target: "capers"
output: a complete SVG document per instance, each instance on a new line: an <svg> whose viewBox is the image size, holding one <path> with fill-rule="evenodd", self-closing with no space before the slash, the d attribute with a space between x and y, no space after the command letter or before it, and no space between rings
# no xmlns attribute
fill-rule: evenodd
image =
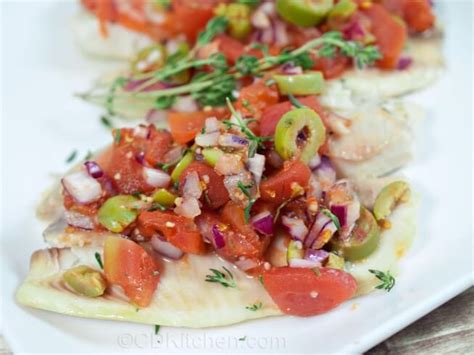
<svg viewBox="0 0 474 355"><path fill-rule="evenodd" d="M117 233L121 232L137 218L138 214L138 208L137 203L138 199L130 195L118 195L108 199L100 208L98 212L98 219L100 224L112 232Z"/></svg>
<svg viewBox="0 0 474 355"><path fill-rule="evenodd" d="M360 260L368 256L377 248L381 234L380 229L374 217L370 211L363 207L361 207L360 216L351 234L347 240L342 240L336 237L331 239L329 243L332 249L338 253L341 256L350 261Z"/></svg>
<svg viewBox="0 0 474 355"><path fill-rule="evenodd" d="M376 198L373 209L375 217L378 221L385 219L391 214L396 205L402 202L408 201L410 194L410 190L409 186L406 182L402 181L395 181L384 187L379 193Z"/></svg>
<svg viewBox="0 0 474 355"><path fill-rule="evenodd" d="M96 297L101 296L104 292L107 286L106 280L105 279L100 272L93 269L85 265L81 265L68 270L63 274L63 278L67 285L71 287L75 291L80 294L89 297Z"/></svg>
<svg viewBox="0 0 474 355"><path fill-rule="evenodd" d="M326 131L321 119L316 112L308 108L296 108L283 115L277 125L274 138L276 152L285 160L289 160L295 157L300 159L307 164L316 154L320 146L324 143L326 135Z"/></svg>

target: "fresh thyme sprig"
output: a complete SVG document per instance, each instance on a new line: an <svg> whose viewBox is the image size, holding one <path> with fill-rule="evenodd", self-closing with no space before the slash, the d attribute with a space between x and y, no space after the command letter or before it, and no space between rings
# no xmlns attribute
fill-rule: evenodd
<svg viewBox="0 0 474 355"><path fill-rule="evenodd" d="M257 200L257 198L253 197L249 190L254 185L244 185L240 180L237 184L237 186L247 198L248 199L248 203L244 210L244 213L245 223L248 224L250 219L250 213L253 206Z"/></svg>
<svg viewBox="0 0 474 355"><path fill-rule="evenodd" d="M259 147L262 147L264 141L268 141L272 139L272 137L258 136L253 133L248 127L248 123L252 122L252 120L248 120L244 121L240 114L236 111L229 98L226 98L227 105L232 115L237 123L232 122L229 120L224 120L223 122L228 128L235 127L237 128L246 136L250 143L249 144L248 157L250 158L254 157Z"/></svg>
<svg viewBox="0 0 474 355"><path fill-rule="evenodd" d="M305 68L311 67L311 54L318 56L332 57L338 52L353 59L357 67L361 68L371 64L381 57L380 53L375 46L364 46L357 42L345 40L340 32L328 32L317 38L292 51L286 51L274 56L268 54L257 60L254 56L244 55L239 58L234 66L228 67L224 56L220 52L206 59L196 59L195 55L200 47L213 39L215 35L225 30L224 24L226 20L216 17L208 23L208 26L190 53L176 62L159 69L155 72L140 74L128 78L119 77L105 93L97 93L95 89L79 96L92 103L105 105L108 110L109 114L113 114L113 104L115 98L129 98L140 99L170 97L186 94L191 94L203 105L219 106L225 103L223 98L232 96L232 93L236 86L236 81L248 75L259 75L279 65L289 62L293 62ZM174 87L151 90L151 85L155 83L168 78L190 68L198 69L204 65L209 66L214 70L207 72L198 72L189 83ZM123 87L128 82L134 80L145 80L134 91L128 92L123 91L117 92L118 88ZM149 90L143 91L144 87ZM99 90L104 88L99 86Z"/></svg>
<svg viewBox="0 0 474 355"><path fill-rule="evenodd" d="M395 279L388 270L386 273L378 270L369 269L368 271L375 275L382 283L376 286L377 289L382 289L387 291L389 293L394 286L395 284Z"/></svg>
<svg viewBox="0 0 474 355"><path fill-rule="evenodd" d="M237 285L232 274L227 268L223 266L223 268L228 275L228 277L222 272L218 270L211 268L210 271L214 274L212 275L206 275L206 279L205 280L206 282L219 283L224 287L237 288Z"/></svg>
<svg viewBox="0 0 474 355"><path fill-rule="evenodd" d="M250 305L252 306L246 306L245 308L250 311L255 311L260 310L263 306L262 302L255 302L257 303Z"/></svg>

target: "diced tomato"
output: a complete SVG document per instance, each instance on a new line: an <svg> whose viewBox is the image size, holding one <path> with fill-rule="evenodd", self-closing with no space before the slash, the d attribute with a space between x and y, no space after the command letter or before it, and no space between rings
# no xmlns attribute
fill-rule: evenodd
<svg viewBox="0 0 474 355"><path fill-rule="evenodd" d="M221 257L233 262L242 257L254 260L258 264L269 242L269 238L265 237L260 237L253 229L250 225L245 223L244 212L241 207L232 202L228 202L222 210L220 215L213 212L203 212L197 219L197 223L203 236L210 240L215 239L212 231L213 225L217 227L223 236L225 244L222 248L217 248L216 251Z"/></svg>
<svg viewBox="0 0 474 355"><path fill-rule="evenodd" d="M161 130L157 130L153 128L150 132L150 135L146 142L145 159L151 166L156 166L157 163L163 163L165 155L171 147L172 143L172 138L171 134L167 131Z"/></svg>
<svg viewBox="0 0 474 355"><path fill-rule="evenodd" d="M411 31L420 32L427 30L434 25L435 19L432 8L428 0L382 0L381 4L392 14L394 14L404 19Z"/></svg>
<svg viewBox="0 0 474 355"><path fill-rule="evenodd" d="M167 241L186 253L201 254L205 252L205 246L200 233L195 224L192 220L175 214L171 212L153 211L143 211L138 218L138 227L141 235L150 239L154 234L159 233L163 235Z"/></svg>
<svg viewBox="0 0 474 355"><path fill-rule="evenodd" d="M435 22L435 17L431 7L428 0L404 0L404 18L408 25L411 30L418 32L422 32L427 30L433 27Z"/></svg>
<svg viewBox="0 0 474 355"><path fill-rule="evenodd" d="M384 69L392 69L396 67L401 53L405 44L407 35L405 26L394 18L392 16L384 7L378 4L373 4L367 8L362 10L363 14L369 18L371 22L371 33L375 36L377 45L383 57L382 59L377 61L377 66Z"/></svg>
<svg viewBox="0 0 474 355"><path fill-rule="evenodd" d="M341 75L350 64L350 58L343 56L335 56L334 58L324 57L320 57L314 58L314 64L313 69L317 70L322 72L325 79L332 79L337 77Z"/></svg>
<svg viewBox="0 0 474 355"><path fill-rule="evenodd" d="M305 189L308 184L311 172L307 165L300 161L286 161L282 170L271 176L267 179L262 181L260 185L261 198L265 201L278 205L295 196L301 188Z"/></svg>
<svg viewBox="0 0 474 355"><path fill-rule="evenodd" d="M213 0L172 0L172 7L175 17L175 26L179 27L179 32L184 33L189 41L193 42L196 38L198 33L205 28L206 24L213 16L213 9L219 1Z"/></svg>
<svg viewBox="0 0 474 355"><path fill-rule="evenodd" d="M310 316L324 313L334 308L354 295L357 288L356 280L348 273L341 270L325 268L320 268L318 273L310 269L285 267L278 267L263 273L263 283L265 288L282 312L292 315L301 316Z"/></svg>
<svg viewBox="0 0 474 355"><path fill-rule="evenodd" d="M168 112L168 121L173 139L180 144L184 144L189 142L193 140L196 135L201 131L204 126L205 121L207 117L210 117L208 113L201 111L196 112Z"/></svg>
<svg viewBox="0 0 474 355"><path fill-rule="evenodd" d="M139 245L133 241L118 237L109 236L105 241L104 250L104 271L106 279L111 283L119 285L124 289L125 293L130 299L134 303L141 307L145 307L150 304L160 278L158 271L158 266L153 258Z"/></svg>
<svg viewBox="0 0 474 355"><path fill-rule="evenodd" d="M218 50L226 57L230 64L234 64L241 55L245 53L245 48L244 44L236 39L224 34L215 37L218 44Z"/></svg>
<svg viewBox="0 0 474 355"><path fill-rule="evenodd" d="M183 171L179 180L180 192L182 195L185 178L190 172L197 172L201 181L206 182L206 188L201 199L206 206L211 209L216 209L224 205L229 199L229 194L223 183L224 177L217 174L214 169L205 163L194 161ZM207 183L207 179L209 179Z"/></svg>
<svg viewBox="0 0 474 355"><path fill-rule="evenodd" d="M275 132L276 127L280 119L284 114L293 109L293 106L290 101L287 101L267 107L263 112L260 121L260 134L263 136L273 136ZM312 109L320 115L321 119L325 120L325 115L323 109L316 96L308 96L297 99L304 105Z"/></svg>
<svg viewBox="0 0 474 355"><path fill-rule="evenodd" d="M245 117L252 117L259 120L266 107L277 104L279 100L279 95L275 86L268 86L261 80L241 89L238 100L235 105L236 109L240 111Z"/></svg>
<svg viewBox="0 0 474 355"><path fill-rule="evenodd" d="M130 194L138 192L144 193L151 192L154 188L146 183L143 173L143 167L135 158L135 152L131 145L114 145L109 154L109 159L103 164L101 166L104 171L111 179L115 189L121 194Z"/></svg>

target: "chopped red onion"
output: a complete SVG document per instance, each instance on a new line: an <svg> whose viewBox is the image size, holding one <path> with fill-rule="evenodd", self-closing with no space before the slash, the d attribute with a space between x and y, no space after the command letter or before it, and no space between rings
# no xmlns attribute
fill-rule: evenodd
<svg viewBox="0 0 474 355"><path fill-rule="evenodd" d="M355 200L351 202L339 205L331 205L330 209L333 214L337 216L342 228L347 227L355 223L358 219L360 215L360 202L356 197Z"/></svg>
<svg viewBox="0 0 474 355"><path fill-rule="evenodd" d="M86 161L84 164L86 168L89 175L96 179L102 177L104 174L103 170L100 167L96 162L92 161Z"/></svg>
<svg viewBox="0 0 474 355"><path fill-rule="evenodd" d="M319 263L319 266L325 264L329 257L329 252L326 251L321 249L317 250L311 249L307 249L304 257L306 260L310 260Z"/></svg>
<svg viewBox="0 0 474 355"><path fill-rule="evenodd" d="M65 219L68 225L78 228L84 229L86 230L90 230L94 229L95 225L94 218L82 214L78 212L67 210L64 213L64 215Z"/></svg>
<svg viewBox="0 0 474 355"><path fill-rule="evenodd" d="M164 240L164 238L161 238L156 235L155 235L151 237L151 242L153 249L162 255L171 259L176 260L181 258L183 254L181 250L170 243Z"/></svg>
<svg viewBox="0 0 474 355"><path fill-rule="evenodd" d="M141 125L136 126L133 131L133 135L136 137L145 138L149 138L149 133L150 135L149 128L150 127L141 124Z"/></svg>
<svg viewBox="0 0 474 355"><path fill-rule="evenodd" d="M183 154L183 152L185 148L181 146L176 146L172 148L164 155L164 162L168 164L173 164L178 163L181 158Z"/></svg>
<svg viewBox="0 0 474 355"><path fill-rule="evenodd" d="M257 187L259 185L262 177L265 166L265 156L260 154L255 154L252 158L248 158L248 167L249 171L253 174Z"/></svg>
<svg viewBox="0 0 474 355"><path fill-rule="evenodd" d="M319 249L323 247L331 238L337 230L337 228L333 221L332 220L329 222L323 227L318 236L313 243L312 242L311 248L315 249Z"/></svg>
<svg viewBox="0 0 474 355"><path fill-rule="evenodd" d="M303 241L308 233L308 229L305 224L303 220L299 218L293 218L286 216L282 216L282 224L287 227L289 232L293 239Z"/></svg>
<svg viewBox="0 0 474 355"><path fill-rule="evenodd" d="M144 163L145 157L145 153L142 151L140 152L135 155L135 159L139 164L143 165Z"/></svg>
<svg viewBox="0 0 474 355"><path fill-rule="evenodd" d="M289 266L295 268L313 268L321 266L319 262L311 260L303 259L290 259L288 262Z"/></svg>
<svg viewBox="0 0 474 355"><path fill-rule="evenodd" d="M247 271L254 268L258 266L258 263L253 259L244 258L236 261L234 263L239 269L243 271Z"/></svg>
<svg viewBox="0 0 474 355"><path fill-rule="evenodd" d="M219 229L218 225L213 225L212 227L213 241L212 239L213 244L216 249L220 249L224 247L225 245L225 241L224 236L220 230Z"/></svg>
<svg viewBox="0 0 474 355"><path fill-rule="evenodd" d="M62 183L67 192L78 202L83 204L87 204L95 201L99 199L102 195L102 188L99 182L94 178L88 174L85 170L80 170L82 171L75 172L65 176L62 180Z"/></svg>
<svg viewBox="0 0 474 355"><path fill-rule="evenodd" d="M398 70L404 70L411 66L412 62L413 64L413 59L409 57L401 57L398 62L397 67Z"/></svg>
<svg viewBox="0 0 474 355"><path fill-rule="evenodd" d="M308 165L312 170L317 168L321 163L321 156L320 158L319 154L315 154L315 156L309 161Z"/></svg>
<svg viewBox="0 0 474 355"><path fill-rule="evenodd" d="M322 155L321 159L321 163L313 170L313 175L319 183L322 191L326 191L332 187L336 181L336 172L330 161L328 157Z"/></svg>
<svg viewBox="0 0 474 355"><path fill-rule="evenodd" d="M186 95L188 96L179 96L177 97L175 102L172 107L175 110L179 112L194 112L199 110L196 100L190 95Z"/></svg>
<svg viewBox="0 0 474 355"><path fill-rule="evenodd" d="M206 119L205 124L205 129L206 133L218 132L221 128L222 125L219 120L215 117L210 117Z"/></svg>
<svg viewBox="0 0 474 355"><path fill-rule="evenodd" d="M143 167L143 175L145 180L147 184L153 187L167 187L171 179L169 175L162 171L157 169L147 168L149 167Z"/></svg>
<svg viewBox="0 0 474 355"><path fill-rule="evenodd" d="M350 40L354 40L363 38L365 35L365 31L359 21L353 21L350 23L342 29L342 32L345 39Z"/></svg>
<svg viewBox="0 0 474 355"><path fill-rule="evenodd" d="M299 66L295 66L293 62L288 62L281 66L281 70L284 74L289 75L295 75L302 74L303 72L302 68Z"/></svg>
<svg viewBox="0 0 474 355"><path fill-rule="evenodd" d="M205 147L209 147L216 146L218 145L220 133L217 131L218 132L213 132L202 134L198 134L195 138L195 142L198 146Z"/></svg>
<svg viewBox="0 0 474 355"><path fill-rule="evenodd" d="M220 136L218 140L220 145L225 147L240 148L246 147L248 144L248 140L242 137L235 135L226 133L221 135Z"/></svg>
<svg viewBox="0 0 474 355"><path fill-rule="evenodd" d="M328 223L332 222L332 220L322 212L318 212L316 216L315 220L308 233L304 241L304 246L307 248L311 247L323 229Z"/></svg>
<svg viewBox="0 0 474 355"><path fill-rule="evenodd" d="M183 187L183 195L185 198L192 197L196 199L200 198L203 192L198 173L195 171L193 171L186 176L185 181Z"/></svg>
<svg viewBox="0 0 474 355"><path fill-rule="evenodd" d="M265 12L263 11L260 8L253 12L251 19L251 22L254 27L258 29L268 29L271 25L270 20Z"/></svg>
<svg viewBox="0 0 474 355"><path fill-rule="evenodd" d="M167 112L163 110L151 109L147 112L145 119L147 123L155 123L162 122L166 121L167 117Z"/></svg>
<svg viewBox="0 0 474 355"><path fill-rule="evenodd" d="M273 235L274 229L273 217L271 213L268 211L264 211L254 216L251 221L254 228L256 230L261 233L265 235Z"/></svg>
<svg viewBox="0 0 474 355"><path fill-rule="evenodd" d="M198 200L194 197L186 197L184 198L183 198L180 204L175 207L174 212L178 215L188 218L192 219L200 215L201 213L200 205Z"/></svg>

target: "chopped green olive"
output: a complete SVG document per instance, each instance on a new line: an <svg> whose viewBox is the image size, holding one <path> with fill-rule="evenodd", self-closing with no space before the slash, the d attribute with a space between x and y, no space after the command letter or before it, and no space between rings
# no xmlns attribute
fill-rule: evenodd
<svg viewBox="0 0 474 355"><path fill-rule="evenodd" d="M143 49L137 54L136 58L132 61L131 65L131 69L132 73L136 74L154 70L158 69L163 66L166 61L166 51L163 45L159 44L154 45L150 46Z"/></svg>
<svg viewBox="0 0 474 355"><path fill-rule="evenodd" d="M250 33L252 29L250 18L251 11L250 7L244 4L233 3L229 4L220 4L216 10L217 15L226 17L228 20L229 32L232 37L239 39L245 39Z"/></svg>
<svg viewBox="0 0 474 355"><path fill-rule="evenodd" d="M376 198L373 209L375 217L378 221L382 220L388 217L392 212L395 206L401 202L404 202L408 200L410 196L410 190L409 186L406 182L402 181L395 181L384 187L379 193Z"/></svg>
<svg viewBox="0 0 474 355"><path fill-rule="evenodd" d="M368 256L377 248L380 238L380 229L374 217L370 211L363 207L361 207L360 216L351 234L347 240L342 240L339 238L332 238L330 242L331 248L344 258L350 261L360 260Z"/></svg>
<svg viewBox="0 0 474 355"><path fill-rule="evenodd" d="M302 244L300 241L291 240L288 245L287 254L287 259L288 261L292 259L302 259L304 255Z"/></svg>
<svg viewBox="0 0 474 355"><path fill-rule="evenodd" d="M192 151L188 151L181 159L177 164L173 170L171 174L171 180L174 182L178 181L182 173L186 168L194 159L194 152Z"/></svg>
<svg viewBox="0 0 474 355"><path fill-rule="evenodd" d="M104 278L101 273L85 265L81 265L68 270L63 274L63 278L67 285L71 287L75 291L80 294L89 297L96 297L101 296L104 292L106 288L107 284Z"/></svg>
<svg viewBox="0 0 474 355"><path fill-rule="evenodd" d="M136 203L138 199L130 195L118 195L108 199L100 208L98 212L98 217L99 223L112 232L117 233L121 232L137 218L138 213Z"/></svg>
<svg viewBox="0 0 474 355"><path fill-rule="evenodd" d="M223 151L217 148L206 148L202 150L202 155L203 155L206 162L210 165L214 167L218 160L224 153Z"/></svg>
<svg viewBox="0 0 474 355"><path fill-rule="evenodd" d="M288 22L298 26L309 27L319 24L325 17L331 9L334 3L334 0L276 0L276 8L279 15Z"/></svg>
<svg viewBox="0 0 474 355"><path fill-rule="evenodd" d="M276 152L285 160L289 160L294 157L300 158L305 163L309 162L314 156L319 148L325 142L326 131L321 119L316 112L308 108L296 108L283 115L277 125L274 138Z"/></svg>
<svg viewBox="0 0 474 355"><path fill-rule="evenodd" d="M313 71L302 74L294 75L274 75L273 78L277 83L279 90L282 95L286 95L290 94L297 95L314 95L319 94L323 91L324 85L324 78L322 73L317 71Z"/></svg>
<svg viewBox="0 0 474 355"><path fill-rule="evenodd" d="M350 16L354 13L357 8L357 4L352 0L340 0L330 11L328 16L330 19L339 18L346 18Z"/></svg>
<svg viewBox="0 0 474 355"><path fill-rule="evenodd" d="M328 260L325 266L326 267L330 268L343 270L344 268L345 261L344 258L337 255L333 253L329 253Z"/></svg>
<svg viewBox="0 0 474 355"><path fill-rule="evenodd" d="M177 51L171 55L168 56L166 63L172 65L176 64L179 61L185 58L188 54L190 50L188 42L181 42L178 46ZM191 72L188 68L166 79L167 82L174 84L183 84L189 81L191 74Z"/></svg>
<svg viewBox="0 0 474 355"><path fill-rule="evenodd" d="M166 207L172 207L177 196L173 194L167 190L163 188L154 193L152 197L154 202L156 202Z"/></svg>

